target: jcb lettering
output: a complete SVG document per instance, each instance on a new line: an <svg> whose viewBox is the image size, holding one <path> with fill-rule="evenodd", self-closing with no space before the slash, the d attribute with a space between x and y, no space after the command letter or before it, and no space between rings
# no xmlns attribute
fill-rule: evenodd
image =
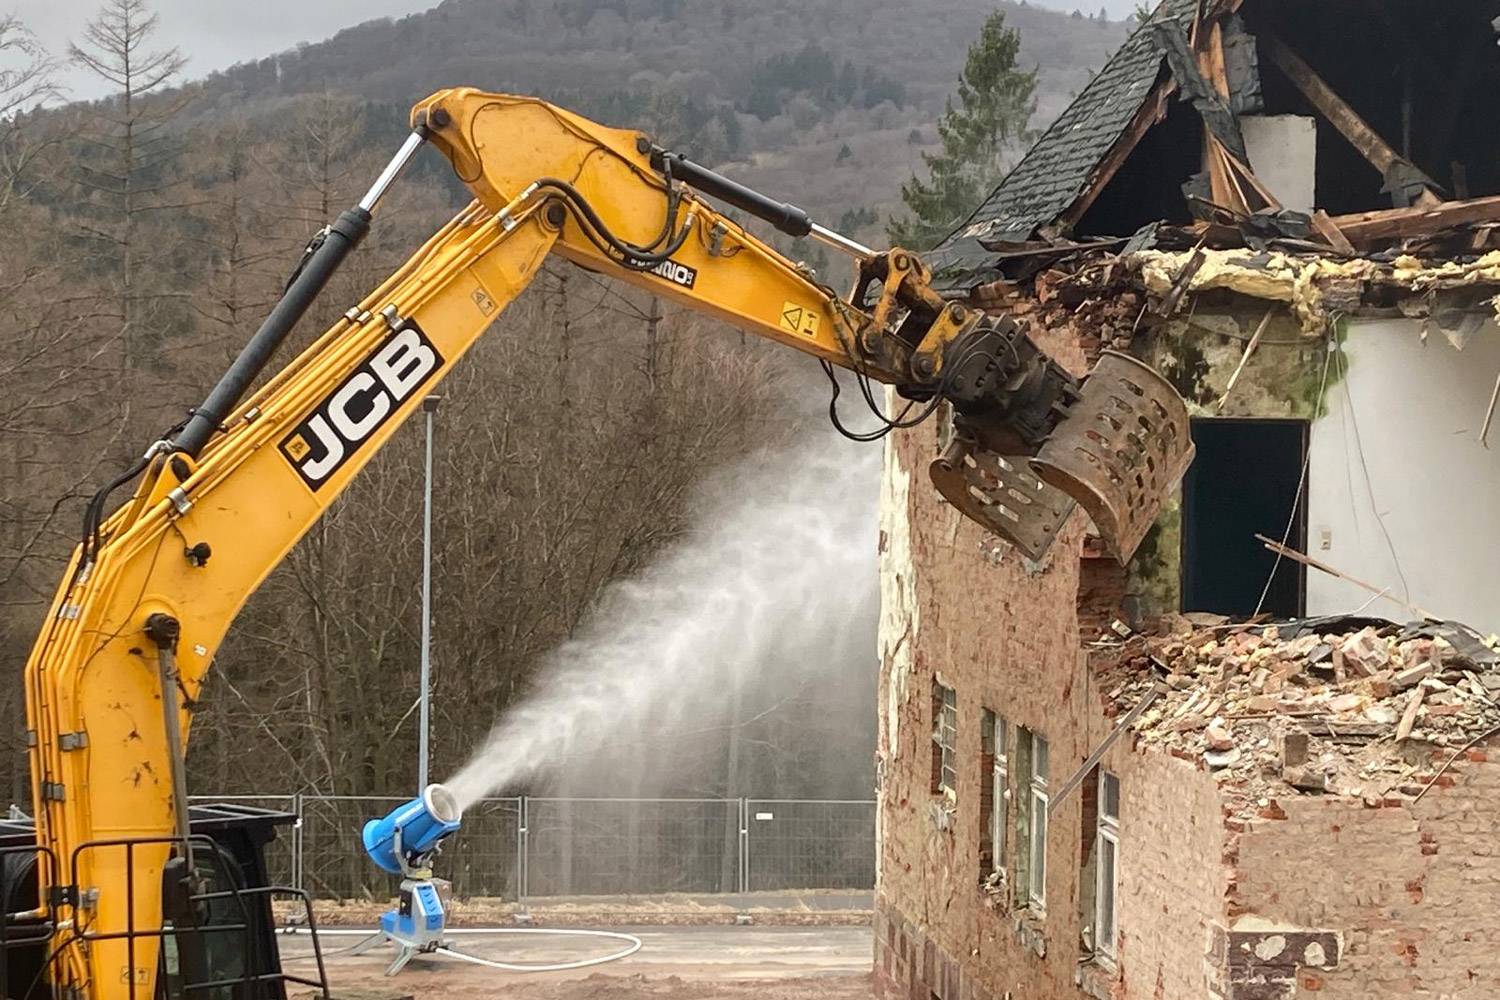
<svg viewBox="0 0 1500 1000"><path fill-rule="evenodd" d="M371 368L398 401L406 398L437 366L438 360L434 351L412 327L400 331L375 354L370 363Z"/></svg>
<svg viewBox="0 0 1500 1000"><path fill-rule="evenodd" d="M390 412L390 399L385 390L380 389L374 376L365 372L359 372L350 378L335 394L329 404L329 414L338 432L351 443L361 441L378 426Z"/></svg>
<svg viewBox="0 0 1500 1000"><path fill-rule="evenodd" d="M414 321L407 321L318 405L280 444L280 450L313 490L319 489L383 424L406 401L439 370L444 361Z"/></svg>

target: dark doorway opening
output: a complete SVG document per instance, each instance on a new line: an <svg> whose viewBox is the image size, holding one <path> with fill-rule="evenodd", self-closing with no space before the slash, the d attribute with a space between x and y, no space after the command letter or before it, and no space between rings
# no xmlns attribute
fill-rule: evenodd
<svg viewBox="0 0 1500 1000"><path fill-rule="evenodd" d="M1182 610L1247 617L1259 610L1278 618L1301 617L1305 608L1305 567L1291 559L1278 559L1255 538L1256 533L1280 540L1292 521L1287 546L1306 552L1305 491L1299 490L1307 450L1308 421L1294 420L1196 418L1192 422L1192 435L1198 453L1183 483L1181 572Z"/></svg>

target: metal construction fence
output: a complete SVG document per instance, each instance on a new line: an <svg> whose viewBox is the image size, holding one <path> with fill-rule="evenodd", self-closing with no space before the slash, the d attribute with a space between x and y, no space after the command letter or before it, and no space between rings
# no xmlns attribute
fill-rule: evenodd
<svg viewBox="0 0 1500 1000"><path fill-rule="evenodd" d="M440 869L458 898L492 898L509 901L551 896L656 896L673 893L700 895L815 890L871 891L875 880L875 801L869 800L557 798L518 797L486 799L465 811L462 830L441 853ZM404 798L301 795L195 796L199 800L239 802L294 814L298 821L266 849L272 883L295 886L323 899L381 899L391 892L390 878L365 857L360 834L365 821L385 815Z"/></svg>

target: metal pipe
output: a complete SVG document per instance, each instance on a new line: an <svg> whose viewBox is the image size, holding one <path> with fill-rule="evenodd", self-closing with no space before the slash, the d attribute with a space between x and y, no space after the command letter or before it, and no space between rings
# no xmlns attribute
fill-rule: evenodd
<svg viewBox="0 0 1500 1000"><path fill-rule="evenodd" d="M1083 782L1089 772L1121 736L1168 687L1158 680L1127 714L1119 720L1109 734L1088 756L1083 763L1053 796L1048 802L1047 811L1048 816L1052 815L1067 796Z"/></svg>
<svg viewBox="0 0 1500 1000"><path fill-rule="evenodd" d="M421 132L414 131L407 138L399 150L358 203L358 208L370 214L395 180L415 156L427 140Z"/></svg>
<svg viewBox="0 0 1500 1000"><path fill-rule="evenodd" d="M175 660L175 647L166 645L158 645L158 671L161 685L163 713L166 737L171 761L171 779L176 829L180 837L189 873L193 871L189 806L186 791L185 754L180 725L180 706L178 696L178 673Z"/></svg>
<svg viewBox="0 0 1500 1000"><path fill-rule="evenodd" d="M170 757L170 769L176 836L181 838L181 846L190 877L193 871L190 816L185 773L185 749L180 726L179 677L176 662L176 652L181 632L180 621L169 614L158 612L147 616L144 633L156 646L165 735ZM133 842L127 846L127 879L133 871ZM133 923L130 928L133 942Z"/></svg>
<svg viewBox="0 0 1500 1000"><path fill-rule="evenodd" d="M813 222L811 226L810 234L813 238L831 247L860 258L869 258L876 255L876 251L857 242L837 232Z"/></svg>
<svg viewBox="0 0 1500 1000"><path fill-rule="evenodd" d="M423 575L422 579L419 714L419 738L418 787L425 790L429 784L430 675L432 534L434 418L441 396L429 395L423 401L426 443L425 454L423 534Z"/></svg>
<svg viewBox="0 0 1500 1000"><path fill-rule="evenodd" d="M665 170L669 164L673 179L684 183L702 193L720 200L772 224L777 230L792 236L806 236L814 227L808 214L800 208L774 199L692 161L679 154L657 148L651 150L651 163L657 170Z"/></svg>

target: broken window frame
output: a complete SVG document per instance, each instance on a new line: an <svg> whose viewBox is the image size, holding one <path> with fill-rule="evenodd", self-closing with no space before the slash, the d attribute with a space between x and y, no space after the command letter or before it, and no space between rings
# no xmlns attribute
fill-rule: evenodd
<svg viewBox="0 0 1500 1000"><path fill-rule="evenodd" d="M1017 726L1016 731L1016 750L1018 774L1025 778L1026 788L1017 811L1016 874L1016 897L1019 904L1039 915L1045 914L1045 895L1049 793L1047 789L1047 740L1030 729Z"/></svg>
<svg viewBox="0 0 1500 1000"><path fill-rule="evenodd" d="M934 760L932 792L956 798L957 785L956 742L957 706L956 691L935 678L933 684L933 726L932 735Z"/></svg>
<svg viewBox="0 0 1500 1000"><path fill-rule="evenodd" d="M1007 841L1006 830L1010 794L1008 760L1010 729L1009 724L1003 716L989 709L983 709L981 719L982 754L989 757L988 774L983 767L979 778L990 783L988 813L983 819L985 826L983 835L988 837L989 852L988 865L981 864L981 878L1007 871L1004 852Z"/></svg>
<svg viewBox="0 0 1500 1000"><path fill-rule="evenodd" d="M1096 827L1094 917L1094 958L1101 963L1112 967L1117 959L1120 825L1119 814L1120 786L1118 776L1101 768L1098 777L1098 815Z"/></svg>
<svg viewBox="0 0 1500 1000"><path fill-rule="evenodd" d="M991 831L992 869L996 871L1006 871L1004 848L1009 795L1008 766L1008 724L1003 717L995 715L994 756L991 775L992 791L990 826Z"/></svg>

